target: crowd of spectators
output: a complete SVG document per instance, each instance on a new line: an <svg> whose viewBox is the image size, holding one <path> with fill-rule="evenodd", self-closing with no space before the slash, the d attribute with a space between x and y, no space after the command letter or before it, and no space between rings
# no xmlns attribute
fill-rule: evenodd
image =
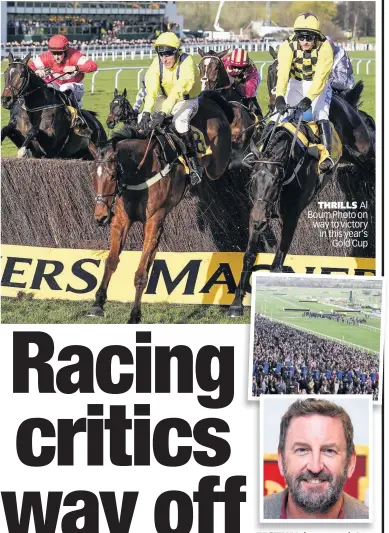
<svg viewBox="0 0 389 533"><path fill-rule="evenodd" d="M265 394L372 394L374 399L378 399L379 375L379 356L371 353L360 351L339 342L327 340L272 320L267 319L257 313L254 324L253 371L252 382L252 396L258 396Z"/></svg>
<svg viewBox="0 0 389 533"><path fill-rule="evenodd" d="M90 46L96 46L110 44L122 46L133 45L152 45L155 39L148 39L144 38L134 39L122 39L113 37L108 39L93 39L89 41L73 40L73 45L79 46L83 49L87 49ZM226 45L226 48L236 44L237 40L214 40L202 38L192 38L188 39L182 38L182 45L185 46L212 45ZM25 47L27 46L36 47L48 46L48 39L36 42L29 40L2 42L1 46ZM260 43L264 41L260 39L255 39L251 41L239 40L239 43L243 45L249 42L254 43Z"/></svg>

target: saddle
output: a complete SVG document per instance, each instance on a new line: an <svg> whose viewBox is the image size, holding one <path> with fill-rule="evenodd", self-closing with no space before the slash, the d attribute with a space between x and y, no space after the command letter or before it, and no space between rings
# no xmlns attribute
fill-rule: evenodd
<svg viewBox="0 0 389 533"><path fill-rule="evenodd" d="M164 127L155 132L159 145L158 155L161 157L164 163L171 163L176 159L177 159L184 164L186 173L189 174L189 164L187 160L187 156L188 148L174 129L171 123L169 123ZM211 148L207 146L205 140L203 133L198 129L191 125L191 127L197 146L197 153L199 157L212 154Z"/></svg>
<svg viewBox="0 0 389 533"><path fill-rule="evenodd" d="M74 99L72 94L71 95L66 92L62 92L58 91L59 96L66 108L70 114L71 120L70 128L73 129L76 134L82 137L90 137L91 133L92 133L88 126L88 124L80 109ZM80 127L84 123L84 128Z"/></svg>
<svg viewBox="0 0 389 533"><path fill-rule="evenodd" d="M330 156L334 162L334 165L338 163L342 155L342 143L332 123L331 122L332 138L332 144L331 153L329 153L327 149L320 141L318 126L313 120L309 122L301 122L296 141L301 148L307 148L309 155L318 160L318 165L328 157ZM294 136L297 128L297 124L294 120L290 122L285 122L278 125L277 128L285 128L290 134Z"/></svg>

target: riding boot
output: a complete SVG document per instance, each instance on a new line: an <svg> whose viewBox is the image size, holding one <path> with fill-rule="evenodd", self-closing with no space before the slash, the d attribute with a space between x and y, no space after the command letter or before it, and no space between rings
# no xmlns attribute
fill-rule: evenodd
<svg viewBox="0 0 389 533"><path fill-rule="evenodd" d="M66 89L64 92L67 96L73 108L75 108L77 112L77 117L75 125L75 129L76 127L84 137L84 135L90 136L92 133L89 128L88 124L82 115L81 109L79 103L76 99L74 93L71 89Z"/></svg>
<svg viewBox="0 0 389 533"><path fill-rule="evenodd" d="M332 144L332 135L330 122L327 120L322 120L317 123L318 124L320 141L327 149L329 154L331 154ZM319 168L321 172L327 172L334 167L334 163L331 157L327 157L320 165Z"/></svg>
<svg viewBox="0 0 389 533"><path fill-rule="evenodd" d="M189 128L189 131L182 134L182 137L188 150L187 157L189 163L190 169L190 174L191 184L194 185L201 183L204 169L199 160L197 152L197 144L193 135L191 128Z"/></svg>

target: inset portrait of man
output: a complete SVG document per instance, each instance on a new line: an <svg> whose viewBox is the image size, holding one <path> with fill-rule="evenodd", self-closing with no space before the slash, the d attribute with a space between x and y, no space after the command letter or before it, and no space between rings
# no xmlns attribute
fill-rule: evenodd
<svg viewBox="0 0 389 533"><path fill-rule="evenodd" d="M354 443L354 429L349 415L342 406L326 400L307 399L298 400L291 404L281 420L278 449L278 467L287 484L287 488L281 492L264 497L264 519L320 519L369 519L369 509L360 501L344 492L344 485L354 472L356 464L356 455Z"/></svg>

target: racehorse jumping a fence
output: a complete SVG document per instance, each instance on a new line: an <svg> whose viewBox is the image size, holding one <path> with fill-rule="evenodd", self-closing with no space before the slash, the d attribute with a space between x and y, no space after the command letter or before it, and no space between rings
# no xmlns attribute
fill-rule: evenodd
<svg viewBox="0 0 389 533"><path fill-rule="evenodd" d="M15 60L11 53L9 57L9 65L5 73L5 84L2 96L2 104L5 109L12 109L19 100L19 104L13 112L13 117L9 125L2 130L2 142L7 134L18 147L22 156L32 146L31 154L35 157L56 158L80 158L94 159L94 145L107 139L105 131L93 112L83 111L83 116L88 125L90 133L86 136L79 136L72 127L73 118L68 108L66 98L63 94L47 85L28 65L30 54L22 60Z"/></svg>
<svg viewBox="0 0 389 533"><path fill-rule="evenodd" d="M96 197L95 218L98 223L103 225L111 222L111 234L110 252L105 264L104 273L90 316L102 316L109 282L119 263L119 257L131 226L133 222L140 221L144 228L144 238L141 259L135 275L135 299L130 316L129 323L139 323L141 319L141 299L147 284L149 271L156 255L166 216L181 201L188 186L188 178L185 166L172 146L164 143L161 151L157 133L154 129L149 138L115 141L99 149L93 169L93 180ZM193 125L203 132L206 143L211 149L211 155L203 156L203 163L207 177L211 180L216 180L224 174L228 163L231 151L231 138L230 123L233 119L232 114L219 95L208 91L199 98L199 109L192 121ZM225 112L230 113L228 122Z"/></svg>

